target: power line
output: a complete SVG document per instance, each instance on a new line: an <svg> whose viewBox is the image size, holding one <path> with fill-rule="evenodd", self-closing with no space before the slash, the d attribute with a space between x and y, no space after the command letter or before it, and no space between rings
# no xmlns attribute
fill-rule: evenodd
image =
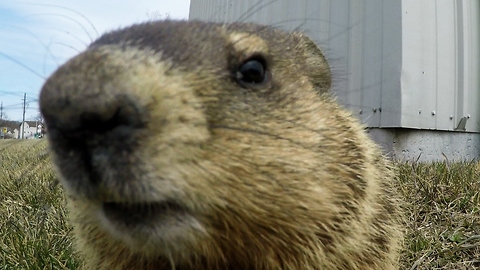
<svg viewBox="0 0 480 270"><path fill-rule="evenodd" d="M3 107L4 110L7 109L22 108L23 107L23 103L19 103L17 104L12 104L4 106Z"/></svg>
<svg viewBox="0 0 480 270"><path fill-rule="evenodd" d="M19 96L17 95L22 95L22 93L12 91L0 90L0 95L15 95Z"/></svg>

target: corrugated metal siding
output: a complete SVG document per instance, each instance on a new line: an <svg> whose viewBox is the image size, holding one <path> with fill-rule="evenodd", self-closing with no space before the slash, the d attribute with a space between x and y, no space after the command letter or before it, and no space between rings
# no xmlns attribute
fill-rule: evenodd
<svg viewBox="0 0 480 270"><path fill-rule="evenodd" d="M462 117L470 117L467 121L467 131L480 131L479 118L480 85L478 80L479 54L479 29L480 1L426 1L404 0L402 4L402 13L403 45L401 94L402 92L402 126L432 129L450 130L455 129Z"/></svg>
<svg viewBox="0 0 480 270"><path fill-rule="evenodd" d="M339 101L359 116L364 123L371 127L402 127L447 130L454 130L461 118L468 116L467 131L480 131L480 98L479 65L480 1L405 0L399 1L367 0L310 0L290 1L286 0L270 1L249 0L245 1L191 0L190 18L221 22L246 21L274 25L287 30L301 29L311 36L325 52L332 67L334 78L334 89Z"/></svg>
<svg viewBox="0 0 480 270"><path fill-rule="evenodd" d="M462 17L462 23L457 25L463 27L463 36L457 39L458 46L464 49L462 63L463 61L463 72L457 71L459 79L456 80L463 83L458 85L458 89L462 89L465 93L462 106L457 106L458 110L457 117L464 115L469 115L471 117L467 123L467 130L471 130L480 131L480 1L463 1L462 4L461 10L462 15L457 17Z"/></svg>

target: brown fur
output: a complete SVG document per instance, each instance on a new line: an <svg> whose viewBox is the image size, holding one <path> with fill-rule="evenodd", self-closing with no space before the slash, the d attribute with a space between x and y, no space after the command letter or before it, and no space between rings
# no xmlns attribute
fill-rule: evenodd
<svg viewBox="0 0 480 270"><path fill-rule="evenodd" d="M390 190L392 172L378 149L348 112L339 107L327 93L331 80L329 68L321 52L311 40L301 33L287 33L268 27L249 24L227 24L165 21L137 25L104 35L85 51L62 66L48 80L41 91L40 106L47 123L53 158L67 194L78 247L88 267L98 269L396 269L402 234L397 222L397 204ZM265 59L270 80L260 85L241 85L235 78L239 66L249 58L259 56Z"/></svg>

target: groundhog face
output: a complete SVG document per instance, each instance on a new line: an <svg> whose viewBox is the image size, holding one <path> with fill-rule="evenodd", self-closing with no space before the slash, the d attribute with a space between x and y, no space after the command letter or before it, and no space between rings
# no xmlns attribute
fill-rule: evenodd
<svg viewBox="0 0 480 270"><path fill-rule="evenodd" d="M367 189L378 189L377 184L368 184L364 163L370 146L357 142L365 139L358 125L326 95L331 80L328 66L320 50L304 34L291 34L263 26L244 24L225 25L208 23L167 21L137 25L102 36L85 51L62 66L48 79L41 92L40 105L47 124L53 159L67 194L79 244L88 256L96 256L104 260L113 257L139 260L147 260L149 266L165 261L174 265L194 265L200 261L212 265L247 264L243 261L257 261L258 267L270 264L254 258L282 261L282 257L328 257L328 251L354 234L347 227L362 217L362 203L367 201ZM307 252L313 248L324 250L326 254Z"/></svg>

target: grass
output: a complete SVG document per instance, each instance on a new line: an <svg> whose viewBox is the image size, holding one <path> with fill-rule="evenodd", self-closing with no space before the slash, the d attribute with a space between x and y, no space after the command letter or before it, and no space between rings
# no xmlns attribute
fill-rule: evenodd
<svg viewBox="0 0 480 270"><path fill-rule="evenodd" d="M403 256L404 269L480 269L480 165L476 162L450 163L446 161L431 164L413 163L402 163L398 165L397 187L405 202L404 209L406 216L407 235L405 240L406 246Z"/></svg>
<svg viewBox="0 0 480 270"><path fill-rule="evenodd" d="M451 163L445 161L431 164L413 163L397 163L398 173L395 185L405 202L403 206L406 216L405 225L407 233L405 239L405 249L402 255L402 269L471 269L480 268L480 165L475 162ZM42 140L0 140L0 248L0 269L76 269L81 265L73 251L71 237L71 228L68 224L63 193L53 172L46 149L46 142Z"/></svg>
<svg viewBox="0 0 480 270"><path fill-rule="evenodd" d="M46 149L46 142L42 140L1 140L0 145L0 245L0 269L74 269L80 266L73 252L70 232L71 228L67 223L67 216L64 198L61 187L57 183Z"/></svg>

